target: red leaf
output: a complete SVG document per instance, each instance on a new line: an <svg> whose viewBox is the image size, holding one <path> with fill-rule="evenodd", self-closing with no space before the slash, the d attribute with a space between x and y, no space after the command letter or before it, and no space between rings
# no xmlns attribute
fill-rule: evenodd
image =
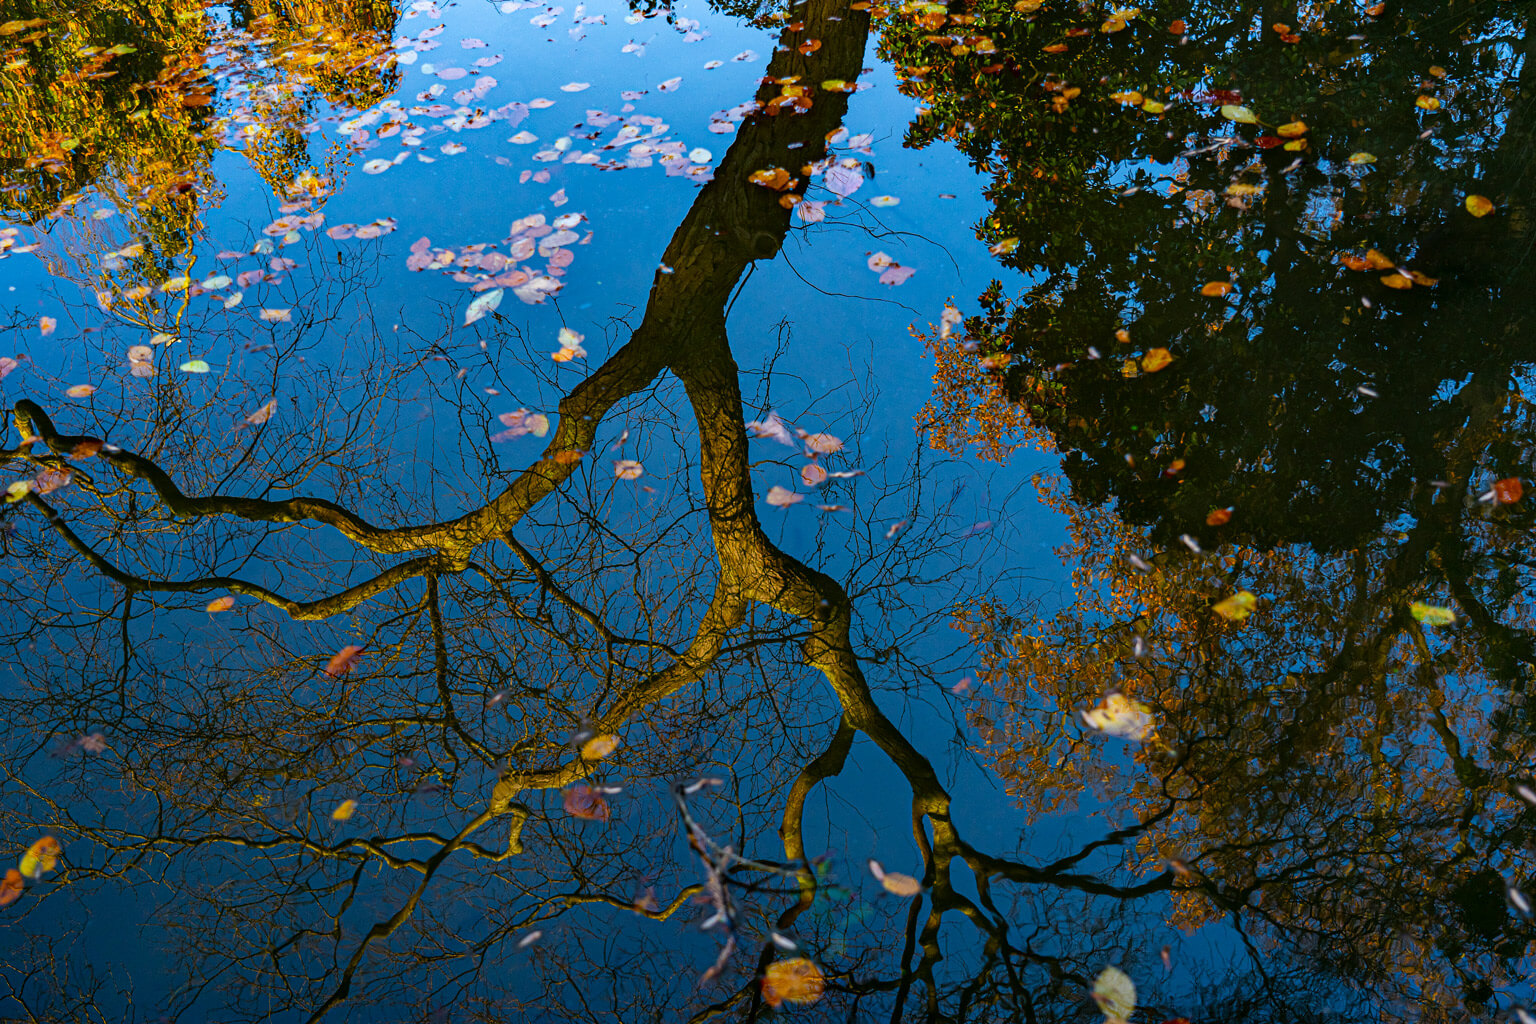
<svg viewBox="0 0 1536 1024"><path fill-rule="evenodd" d="M567 813L577 818L607 822L611 816L610 806L604 797L590 787L583 784L577 784L565 790L563 796L563 807Z"/></svg>

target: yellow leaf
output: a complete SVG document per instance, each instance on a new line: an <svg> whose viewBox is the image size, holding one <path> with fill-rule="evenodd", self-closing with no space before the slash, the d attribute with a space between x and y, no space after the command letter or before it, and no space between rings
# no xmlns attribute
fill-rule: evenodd
<svg viewBox="0 0 1536 1024"><path fill-rule="evenodd" d="M331 816L333 821L344 822L354 816L357 808L357 802L352 799L345 800L334 809Z"/></svg>
<svg viewBox="0 0 1536 1024"><path fill-rule="evenodd" d="M1142 103L1142 107L1143 111L1153 114L1159 114L1165 111L1167 107L1163 103L1148 99Z"/></svg>
<svg viewBox="0 0 1536 1024"><path fill-rule="evenodd" d="M1416 601L1410 604L1410 611L1414 618L1421 623L1431 626L1451 625L1457 621L1456 615L1452 609Z"/></svg>
<svg viewBox="0 0 1536 1024"><path fill-rule="evenodd" d="M1241 621L1247 618L1257 606L1257 597L1247 590L1241 590L1213 605L1213 609L1217 614L1230 621Z"/></svg>
<svg viewBox="0 0 1536 1024"><path fill-rule="evenodd" d="M31 845L21 859L19 866L20 873L27 878L37 879L56 870L62 849L58 840L51 836L44 836Z"/></svg>
<svg viewBox="0 0 1536 1024"><path fill-rule="evenodd" d="M1465 207L1472 216L1480 218L1485 216L1493 211L1494 205L1490 200L1483 196L1471 193L1465 200Z"/></svg>
<svg viewBox="0 0 1536 1024"><path fill-rule="evenodd" d="M1174 358L1167 348L1151 348L1141 357L1140 366L1141 370L1147 373L1157 372L1171 364Z"/></svg>
<svg viewBox="0 0 1536 1024"><path fill-rule="evenodd" d="M1376 162L1376 156L1366 151L1360 151L1353 154L1349 157L1349 162L1353 164L1367 164Z"/></svg>
<svg viewBox="0 0 1536 1024"><path fill-rule="evenodd" d="M1412 288L1413 284L1412 280L1408 277L1401 273L1394 272L1394 273L1383 275L1380 279L1383 284L1390 288L1401 290L1406 290Z"/></svg>
<svg viewBox="0 0 1536 1024"><path fill-rule="evenodd" d="M1308 127L1304 122L1296 121L1278 126L1275 130L1276 134L1282 137L1289 138L1295 138L1304 134L1308 131Z"/></svg>
<svg viewBox="0 0 1536 1024"><path fill-rule="evenodd" d="M228 610L234 606L236 600L230 595L226 595L215 599L208 603L205 610L209 613L216 613Z"/></svg>
<svg viewBox="0 0 1536 1024"><path fill-rule="evenodd" d="M1112 93L1109 98L1121 104L1134 106L1141 105L1144 101L1144 97L1140 92L1132 90L1133 91L1121 91Z"/></svg>
<svg viewBox="0 0 1536 1024"><path fill-rule="evenodd" d="M1104 1014L1106 1021L1112 1024L1128 1021L1136 1006L1136 989L1132 980L1122 971L1114 967L1106 967L1096 978L1091 995Z"/></svg>
<svg viewBox="0 0 1536 1024"><path fill-rule="evenodd" d="M1080 712L1083 723L1094 730L1116 737L1137 742L1145 740L1154 730L1154 721L1148 706L1117 692L1109 693L1095 708Z"/></svg>
<svg viewBox="0 0 1536 1024"><path fill-rule="evenodd" d="M1439 109L1440 105L1440 100L1432 96L1425 95L1421 95L1416 98L1416 105L1422 109L1429 111L1434 111Z"/></svg>
<svg viewBox="0 0 1536 1024"><path fill-rule="evenodd" d="M581 748L581 756L584 760L595 761L601 760L609 756L619 745L620 741L616 736L608 734L602 734L586 741Z"/></svg>
<svg viewBox="0 0 1536 1024"><path fill-rule="evenodd" d="M802 957L777 961L769 965L762 980L763 1001L773 1008L786 1002L794 1004L812 1004L822 997L825 987L824 979L818 967L808 959Z"/></svg>
<svg viewBox="0 0 1536 1024"><path fill-rule="evenodd" d="M1258 123L1258 119L1252 110L1244 106L1228 104L1221 107L1220 111L1223 117L1238 123Z"/></svg>

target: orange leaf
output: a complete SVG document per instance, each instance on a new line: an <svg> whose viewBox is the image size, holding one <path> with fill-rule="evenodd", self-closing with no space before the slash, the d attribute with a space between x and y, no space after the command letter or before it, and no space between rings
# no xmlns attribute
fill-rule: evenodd
<svg viewBox="0 0 1536 1024"><path fill-rule="evenodd" d="M1383 269L1391 269L1395 267L1395 262L1376 249L1369 249L1366 255L1366 259L1368 266L1372 269L1382 270Z"/></svg>
<svg viewBox="0 0 1536 1024"><path fill-rule="evenodd" d="M216 613L225 611L233 607L235 603L234 597L230 595L226 595L215 599L208 603L205 610L210 613Z"/></svg>
<svg viewBox="0 0 1536 1024"><path fill-rule="evenodd" d="M1231 293L1234 289L1233 285L1228 282L1218 281L1212 281L1204 285L1201 290L1201 294L1208 297L1217 297L1224 296Z"/></svg>
<svg viewBox="0 0 1536 1024"><path fill-rule="evenodd" d="M1351 270L1356 271L1362 271L1370 269L1370 265L1368 261L1360 257L1350 254L1341 254L1339 258L1341 263Z"/></svg>
<svg viewBox="0 0 1536 1024"><path fill-rule="evenodd" d="M1044 46L1042 52L1051 53L1057 53L1066 52L1069 48L1067 44L1061 43Z"/></svg>
<svg viewBox="0 0 1536 1024"><path fill-rule="evenodd" d="M1519 501L1523 495L1523 486L1520 478L1507 478L1496 481L1493 485L1493 491L1496 504L1511 504Z"/></svg>
<svg viewBox="0 0 1536 1024"><path fill-rule="evenodd" d="M24 877L15 867L6 871L3 881L0 881L0 907L7 906L19 899L24 889Z"/></svg>
<svg viewBox="0 0 1536 1024"><path fill-rule="evenodd" d="M1147 373L1157 372L1171 364L1174 358L1168 349L1159 347L1148 350L1141 360L1141 369Z"/></svg>
<svg viewBox="0 0 1536 1024"><path fill-rule="evenodd" d="M347 645L340 649L329 661L324 670L326 674L334 678L344 675L353 669L359 661L364 648L356 645Z"/></svg>
<svg viewBox="0 0 1536 1024"><path fill-rule="evenodd" d="M1170 23L1167 30L1172 34L1177 35L1183 35L1186 31L1186 24L1181 18Z"/></svg>
<svg viewBox="0 0 1536 1024"><path fill-rule="evenodd" d="M1474 194L1466 196L1465 207L1472 216L1480 218L1485 216L1493 211L1495 205L1484 196Z"/></svg>
<svg viewBox="0 0 1536 1024"><path fill-rule="evenodd" d="M805 40L797 46L797 50L804 55L808 55L815 52L820 49L822 44L819 39L810 38Z"/></svg>
<svg viewBox="0 0 1536 1024"><path fill-rule="evenodd" d="M1401 290L1406 290L1411 288L1413 284L1412 280L1403 274L1395 272L1391 274L1383 275L1380 279L1383 284L1390 288Z"/></svg>
<svg viewBox="0 0 1536 1024"><path fill-rule="evenodd" d="M811 1004L820 999L824 993L825 981L818 967L810 960L803 957L777 961L769 965L762 980L763 1001L772 1007L777 1007L786 1002L797 1004Z"/></svg>
<svg viewBox="0 0 1536 1024"><path fill-rule="evenodd" d="M1219 526L1224 525L1231 520L1233 509L1229 507L1214 510L1208 514L1205 521L1208 526Z"/></svg>

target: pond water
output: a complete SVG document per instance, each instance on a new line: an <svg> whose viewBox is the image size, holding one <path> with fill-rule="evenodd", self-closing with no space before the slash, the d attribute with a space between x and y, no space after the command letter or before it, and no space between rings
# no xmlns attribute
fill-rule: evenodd
<svg viewBox="0 0 1536 1024"><path fill-rule="evenodd" d="M38 1021L1341 1021L1530 1021L1536 725L1532 532L1536 289L1531 288L1536 92L1528 1L1096 4L1048 0L617 3L248 0L236 4L0 2L0 388L5 406L0 639L0 1019Z"/></svg>

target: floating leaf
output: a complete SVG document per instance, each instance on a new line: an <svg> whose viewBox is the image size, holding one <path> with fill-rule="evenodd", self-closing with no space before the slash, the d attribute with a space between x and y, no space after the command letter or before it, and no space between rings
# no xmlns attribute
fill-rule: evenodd
<svg viewBox="0 0 1536 1024"><path fill-rule="evenodd" d="M1512 477L1499 480L1493 484L1492 489L1494 500L1497 504L1512 504L1518 502L1523 495L1523 486L1520 479Z"/></svg>
<svg viewBox="0 0 1536 1024"><path fill-rule="evenodd" d="M813 488L822 485L828 478L828 473L823 467L816 463L812 462L801 468L801 479L805 486Z"/></svg>
<svg viewBox="0 0 1536 1024"><path fill-rule="evenodd" d="M1091 995L1110 1024L1123 1024L1130 1018L1136 1007L1136 988L1129 976L1117 968L1111 966L1104 969L1096 978Z"/></svg>
<svg viewBox="0 0 1536 1024"><path fill-rule="evenodd" d="M1483 196L1471 193L1465 200L1465 207L1472 216L1480 218L1485 216L1493 211L1494 205L1490 200Z"/></svg>
<svg viewBox="0 0 1536 1024"><path fill-rule="evenodd" d="M346 822L354 816L357 808L357 802L353 799L347 799L338 805L333 811L331 815L332 820L338 822Z"/></svg>
<svg viewBox="0 0 1536 1024"><path fill-rule="evenodd" d="M325 674L334 678L338 678L350 672L358 663L364 650L363 646L355 645L345 645L331 657L324 670Z"/></svg>
<svg viewBox="0 0 1536 1024"><path fill-rule="evenodd" d="M761 983L763 1001L771 1007L777 1007L785 1003L805 1005L814 1003L821 998L825 990L824 978L818 967L809 959L802 957L777 961L768 965Z"/></svg>
<svg viewBox="0 0 1536 1024"><path fill-rule="evenodd" d="M888 892L901 897L914 897L922 894L922 883L914 877L903 873L885 871L878 861L870 860L868 864L871 872Z"/></svg>
<svg viewBox="0 0 1536 1024"><path fill-rule="evenodd" d="M623 480L634 480L643 475L643 463L633 460L614 460L614 477Z"/></svg>
<svg viewBox="0 0 1536 1024"><path fill-rule="evenodd" d="M617 749L620 743L618 737L610 734L602 734L588 740L581 746L581 756L584 760L595 761L601 760L607 757Z"/></svg>
<svg viewBox="0 0 1536 1024"><path fill-rule="evenodd" d="M1440 100L1435 97L1427 95L1421 95L1416 98L1415 102L1418 107L1427 111L1435 111L1439 109L1441 105Z"/></svg>
<svg viewBox="0 0 1536 1024"><path fill-rule="evenodd" d="M205 374L210 372L210 365L205 361L201 359L194 359L181 364L180 370L184 372L198 374Z"/></svg>
<svg viewBox="0 0 1536 1024"><path fill-rule="evenodd" d="M261 425L267 423L277 411L277 399L272 399L246 416L244 422L250 425Z"/></svg>
<svg viewBox="0 0 1536 1024"><path fill-rule="evenodd" d="M47 316L39 316L39 327L41 335L46 337L54 333L57 326L57 319Z"/></svg>
<svg viewBox="0 0 1536 1024"><path fill-rule="evenodd" d="M777 507L786 507L804 500L804 495L774 484L768 491L764 499L769 505Z"/></svg>
<svg viewBox="0 0 1536 1024"><path fill-rule="evenodd" d="M1252 110L1244 106L1231 104L1227 104L1220 107L1221 115L1231 121L1242 123L1258 123L1258 119Z"/></svg>
<svg viewBox="0 0 1536 1024"><path fill-rule="evenodd" d="M1437 606L1415 601L1410 604L1410 612L1415 619L1421 623L1432 627L1439 626L1452 625L1458 620L1454 611L1447 607Z"/></svg>
<svg viewBox="0 0 1536 1024"><path fill-rule="evenodd" d="M226 595L217 598L207 604L205 610L209 613L218 613L231 609L235 604L235 598L231 595Z"/></svg>
<svg viewBox="0 0 1536 1024"><path fill-rule="evenodd" d="M1170 365L1174 358L1168 349L1159 347L1148 350L1139 362L1143 372L1150 373L1158 372Z"/></svg>
<svg viewBox="0 0 1536 1024"><path fill-rule="evenodd" d="M1247 618L1257 607L1257 597L1249 591L1242 590L1216 603L1212 607L1214 612L1229 621L1241 621Z"/></svg>
<svg viewBox="0 0 1536 1024"><path fill-rule="evenodd" d="M1286 138L1296 138L1304 134L1308 131L1308 127L1304 122L1296 121L1278 126L1275 130L1276 135Z"/></svg>
<svg viewBox="0 0 1536 1024"><path fill-rule="evenodd" d="M1233 513L1232 508L1223 508L1214 510L1208 514L1205 521L1208 526L1219 526L1224 525L1230 521Z"/></svg>
<svg viewBox="0 0 1536 1024"><path fill-rule="evenodd" d="M563 794L562 805L566 812L576 818L606 822L610 820L611 808L603 795L585 784L577 784L566 789Z"/></svg>
<svg viewBox="0 0 1536 1024"><path fill-rule="evenodd" d="M19 873L26 878L37 879L56 870L62 851L59 841L52 836L44 836L31 845L20 860Z"/></svg>
<svg viewBox="0 0 1536 1024"><path fill-rule="evenodd" d="M1352 154L1348 159L1351 164L1368 164L1376 162L1377 157L1369 152L1359 151Z"/></svg>
<svg viewBox="0 0 1536 1024"><path fill-rule="evenodd" d="M34 489L41 494L48 494L69 485L72 479L72 471L66 467L62 468L50 468L42 470L32 481Z"/></svg>
<svg viewBox="0 0 1536 1024"><path fill-rule="evenodd" d="M464 325L468 326L476 322L497 309L504 295L504 289L496 288L481 294L470 303L465 316Z"/></svg>
<svg viewBox="0 0 1536 1024"><path fill-rule="evenodd" d="M1221 297L1229 294L1235 289L1231 283L1223 281L1212 281L1201 287L1201 295L1209 297Z"/></svg>
<svg viewBox="0 0 1536 1024"><path fill-rule="evenodd" d="M1084 724L1097 731L1116 737L1139 742L1145 739L1153 731L1154 723L1148 707L1115 691L1109 694L1094 708L1080 712Z"/></svg>
<svg viewBox="0 0 1536 1024"><path fill-rule="evenodd" d="M94 385L83 384L72 386L66 390L67 397L77 398L88 397L94 394L97 389Z"/></svg>
<svg viewBox="0 0 1536 1024"><path fill-rule="evenodd" d="M0 907L8 906L20 898L24 889L24 877L18 869L11 868L6 871L4 878L0 882Z"/></svg>

